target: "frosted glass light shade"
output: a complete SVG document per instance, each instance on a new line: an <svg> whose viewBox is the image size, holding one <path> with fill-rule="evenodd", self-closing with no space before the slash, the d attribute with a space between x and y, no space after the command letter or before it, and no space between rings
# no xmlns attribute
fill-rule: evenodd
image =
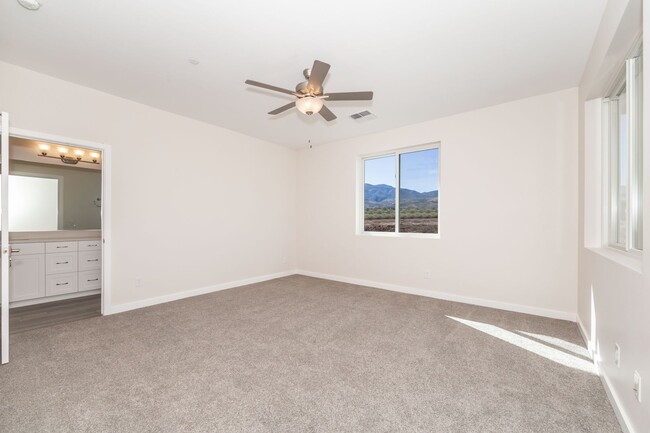
<svg viewBox="0 0 650 433"><path fill-rule="evenodd" d="M304 97L296 101L296 106L299 111L305 114L310 115L317 113L322 109L323 103L322 99L309 96Z"/></svg>

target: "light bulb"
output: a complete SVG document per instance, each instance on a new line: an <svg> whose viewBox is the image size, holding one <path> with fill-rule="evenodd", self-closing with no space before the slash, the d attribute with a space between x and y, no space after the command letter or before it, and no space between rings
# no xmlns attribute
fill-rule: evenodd
<svg viewBox="0 0 650 433"><path fill-rule="evenodd" d="M75 155L80 156L80 157L84 155L85 152L81 150L75 150L74 153Z"/></svg>
<svg viewBox="0 0 650 433"><path fill-rule="evenodd" d="M42 143L38 146L40 150L44 151L48 151L50 148L51 147L47 144Z"/></svg>
<svg viewBox="0 0 650 433"><path fill-rule="evenodd" d="M91 152L90 156L95 159L99 158L100 154L97 152Z"/></svg>
<svg viewBox="0 0 650 433"><path fill-rule="evenodd" d="M66 154L68 153L68 149L64 147L60 147L57 149L60 154Z"/></svg>
<svg viewBox="0 0 650 433"><path fill-rule="evenodd" d="M323 102L322 99L310 96L306 96L301 98L296 101L296 106L299 111L305 114L310 115L314 114L319 112L323 106Z"/></svg>

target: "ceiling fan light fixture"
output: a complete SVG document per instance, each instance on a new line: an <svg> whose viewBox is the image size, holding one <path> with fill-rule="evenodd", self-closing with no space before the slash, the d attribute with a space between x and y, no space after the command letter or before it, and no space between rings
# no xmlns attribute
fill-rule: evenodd
<svg viewBox="0 0 650 433"><path fill-rule="evenodd" d="M306 96L299 99L295 103L298 110L304 114L311 115L319 112L323 106L323 102L321 98L318 98L310 96Z"/></svg>

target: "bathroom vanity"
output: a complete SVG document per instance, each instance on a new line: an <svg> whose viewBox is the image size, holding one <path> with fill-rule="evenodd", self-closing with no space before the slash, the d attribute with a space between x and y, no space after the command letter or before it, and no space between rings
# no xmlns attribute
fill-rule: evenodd
<svg viewBox="0 0 650 433"><path fill-rule="evenodd" d="M10 289L9 293L10 307L15 307L101 293L102 275L102 246L100 236L101 232L97 230L88 231L65 231L10 234L10 258L9 285Z"/></svg>

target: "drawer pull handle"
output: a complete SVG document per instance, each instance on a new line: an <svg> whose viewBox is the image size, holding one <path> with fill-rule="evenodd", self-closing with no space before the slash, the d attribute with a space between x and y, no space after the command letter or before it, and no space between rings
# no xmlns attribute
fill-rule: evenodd
<svg viewBox="0 0 650 433"><path fill-rule="evenodd" d="M70 262L66 261L64 262L56 262L57 265L67 264Z"/></svg>
<svg viewBox="0 0 650 433"><path fill-rule="evenodd" d="M64 283L56 283L57 286L67 285L70 283L66 282Z"/></svg>
<svg viewBox="0 0 650 433"><path fill-rule="evenodd" d="M55 248L59 249L64 248L68 248L68 246L58 246Z"/></svg>
<svg viewBox="0 0 650 433"><path fill-rule="evenodd" d="M91 262L96 262L99 260L97 259L89 259L86 261Z"/></svg>
<svg viewBox="0 0 650 433"><path fill-rule="evenodd" d="M21 250L19 249L12 248L11 251L11 253L20 253Z"/></svg>
<svg viewBox="0 0 650 433"><path fill-rule="evenodd" d="M88 282L98 281L100 279L97 278L88 280L86 281Z"/></svg>

